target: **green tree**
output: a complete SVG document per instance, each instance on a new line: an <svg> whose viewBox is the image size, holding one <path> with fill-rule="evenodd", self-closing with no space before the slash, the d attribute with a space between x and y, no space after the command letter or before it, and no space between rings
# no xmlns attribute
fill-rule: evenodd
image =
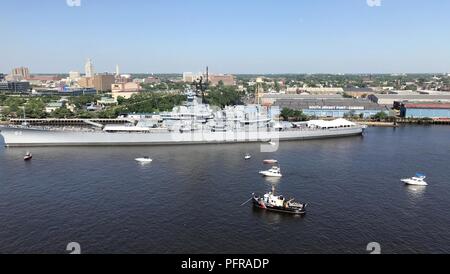
<svg viewBox="0 0 450 274"><path fill-rule="evenodd" d="M387 113L380 111L382 112L379 112L372 116L373 119L380 121L382 121L388 118L388 114L385 114Z"/></svg>
<svg viewBox="0 0 450 274"><path fill-rule="evenodd" d="M281 112L280 111L280 116L282 117L284 121L306 121L308 120L308 116L304 114L301 110L295 110L288 108L283 108Z"/></svg>
<svg viewBox="0 0 450 274"><path fill-rule="evenodd" d="M210 89L206 97L206 100L209 104L218 106L223 108L224 107L230 105L237 105L242 104L242 97L241 99L242 94L233 86L218 86Z"/></svg>
<svg viewBox="0 0 450 274"><path fill-rule="evenodd" d="M25 105L25 110L27 118L45 118L47 113L45 111L45 104L41 98L31 98Z"/></svg>
<svg viewBox="0 0 450 274"><path fill-rule="evenodd" d="M51 112L50 116L53 118L60 118L58 119L65 118L70 118L74 117L74 115L70 110L65 107L62 107L55 110L56 111Z"/></svg>

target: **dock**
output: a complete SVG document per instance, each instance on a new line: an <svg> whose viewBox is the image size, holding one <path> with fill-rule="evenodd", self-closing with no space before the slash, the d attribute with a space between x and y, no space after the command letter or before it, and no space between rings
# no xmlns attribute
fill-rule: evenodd
<svg viewBox="0 0 450 274"><path fill-rule="evenodd" d="M353 121L355 122L362 125L365 125L373 127L398 127L398 124L394 122L389 122L371 121Z"/></svg>

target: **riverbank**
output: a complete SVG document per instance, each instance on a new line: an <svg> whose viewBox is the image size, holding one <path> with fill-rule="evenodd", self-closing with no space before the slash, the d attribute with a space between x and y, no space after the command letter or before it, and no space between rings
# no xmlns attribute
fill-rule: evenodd
<svg viewBox="0 0 450 274"><path fill-rule="evenodd" d="M425 118L421 119L403 118L396 118L395 122L393 121L382 121L360 120L350 120L353 122L364 125L375 127L398 127L400 124L405 125L411 124L420 125L450 125L450 119L429 119Z"/></svg>

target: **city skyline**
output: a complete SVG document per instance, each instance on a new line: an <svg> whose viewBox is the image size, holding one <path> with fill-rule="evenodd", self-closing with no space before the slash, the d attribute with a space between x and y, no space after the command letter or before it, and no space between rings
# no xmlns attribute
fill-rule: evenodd
<svg viewBox="0 0 450 274"><path fill-rule="evenodd" d="M129 73L175 73L202 71L207 64L213 73L255 74L312 73L450 73L449 31L450 19L446 14L450 7L450 3L443 1L387 1L364 0L340 1L244 1L209 2L203 1L150 1L146 2L100 1L80 0L80 6L70 6L66 0L33 1L5 1L2 6L8 11L0 19L5 37L9 37L2 45L0 52L0 72L9 73L15 67L28 67L32 73L67 73L72 70L82 72L87 58L93 59L96 72L114 72L116 65L120 65L121 71Z"/></svg>

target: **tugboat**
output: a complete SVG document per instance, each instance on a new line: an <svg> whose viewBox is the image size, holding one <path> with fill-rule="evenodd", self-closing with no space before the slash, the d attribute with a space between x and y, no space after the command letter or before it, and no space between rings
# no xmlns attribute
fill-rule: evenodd
<svg viewBox="0 0 450 274"><path fill-rule="evenodd" d="M24 161L28 161L32 159L32 154L29 152L27 152L24 157Z"/></svg>
<svg viewBox="0 0 450 274"><path fill-rule="evenodd" d="M260 198L257 194L253 194L252 200L255 207L268 210L273 211L292 214L306 214L306 209L307 203L300 203L296 202L292 199L287 200L281 195L275 195L274 185L272 187L272 191L268 193L264 194L264 196Z"/></svg>

